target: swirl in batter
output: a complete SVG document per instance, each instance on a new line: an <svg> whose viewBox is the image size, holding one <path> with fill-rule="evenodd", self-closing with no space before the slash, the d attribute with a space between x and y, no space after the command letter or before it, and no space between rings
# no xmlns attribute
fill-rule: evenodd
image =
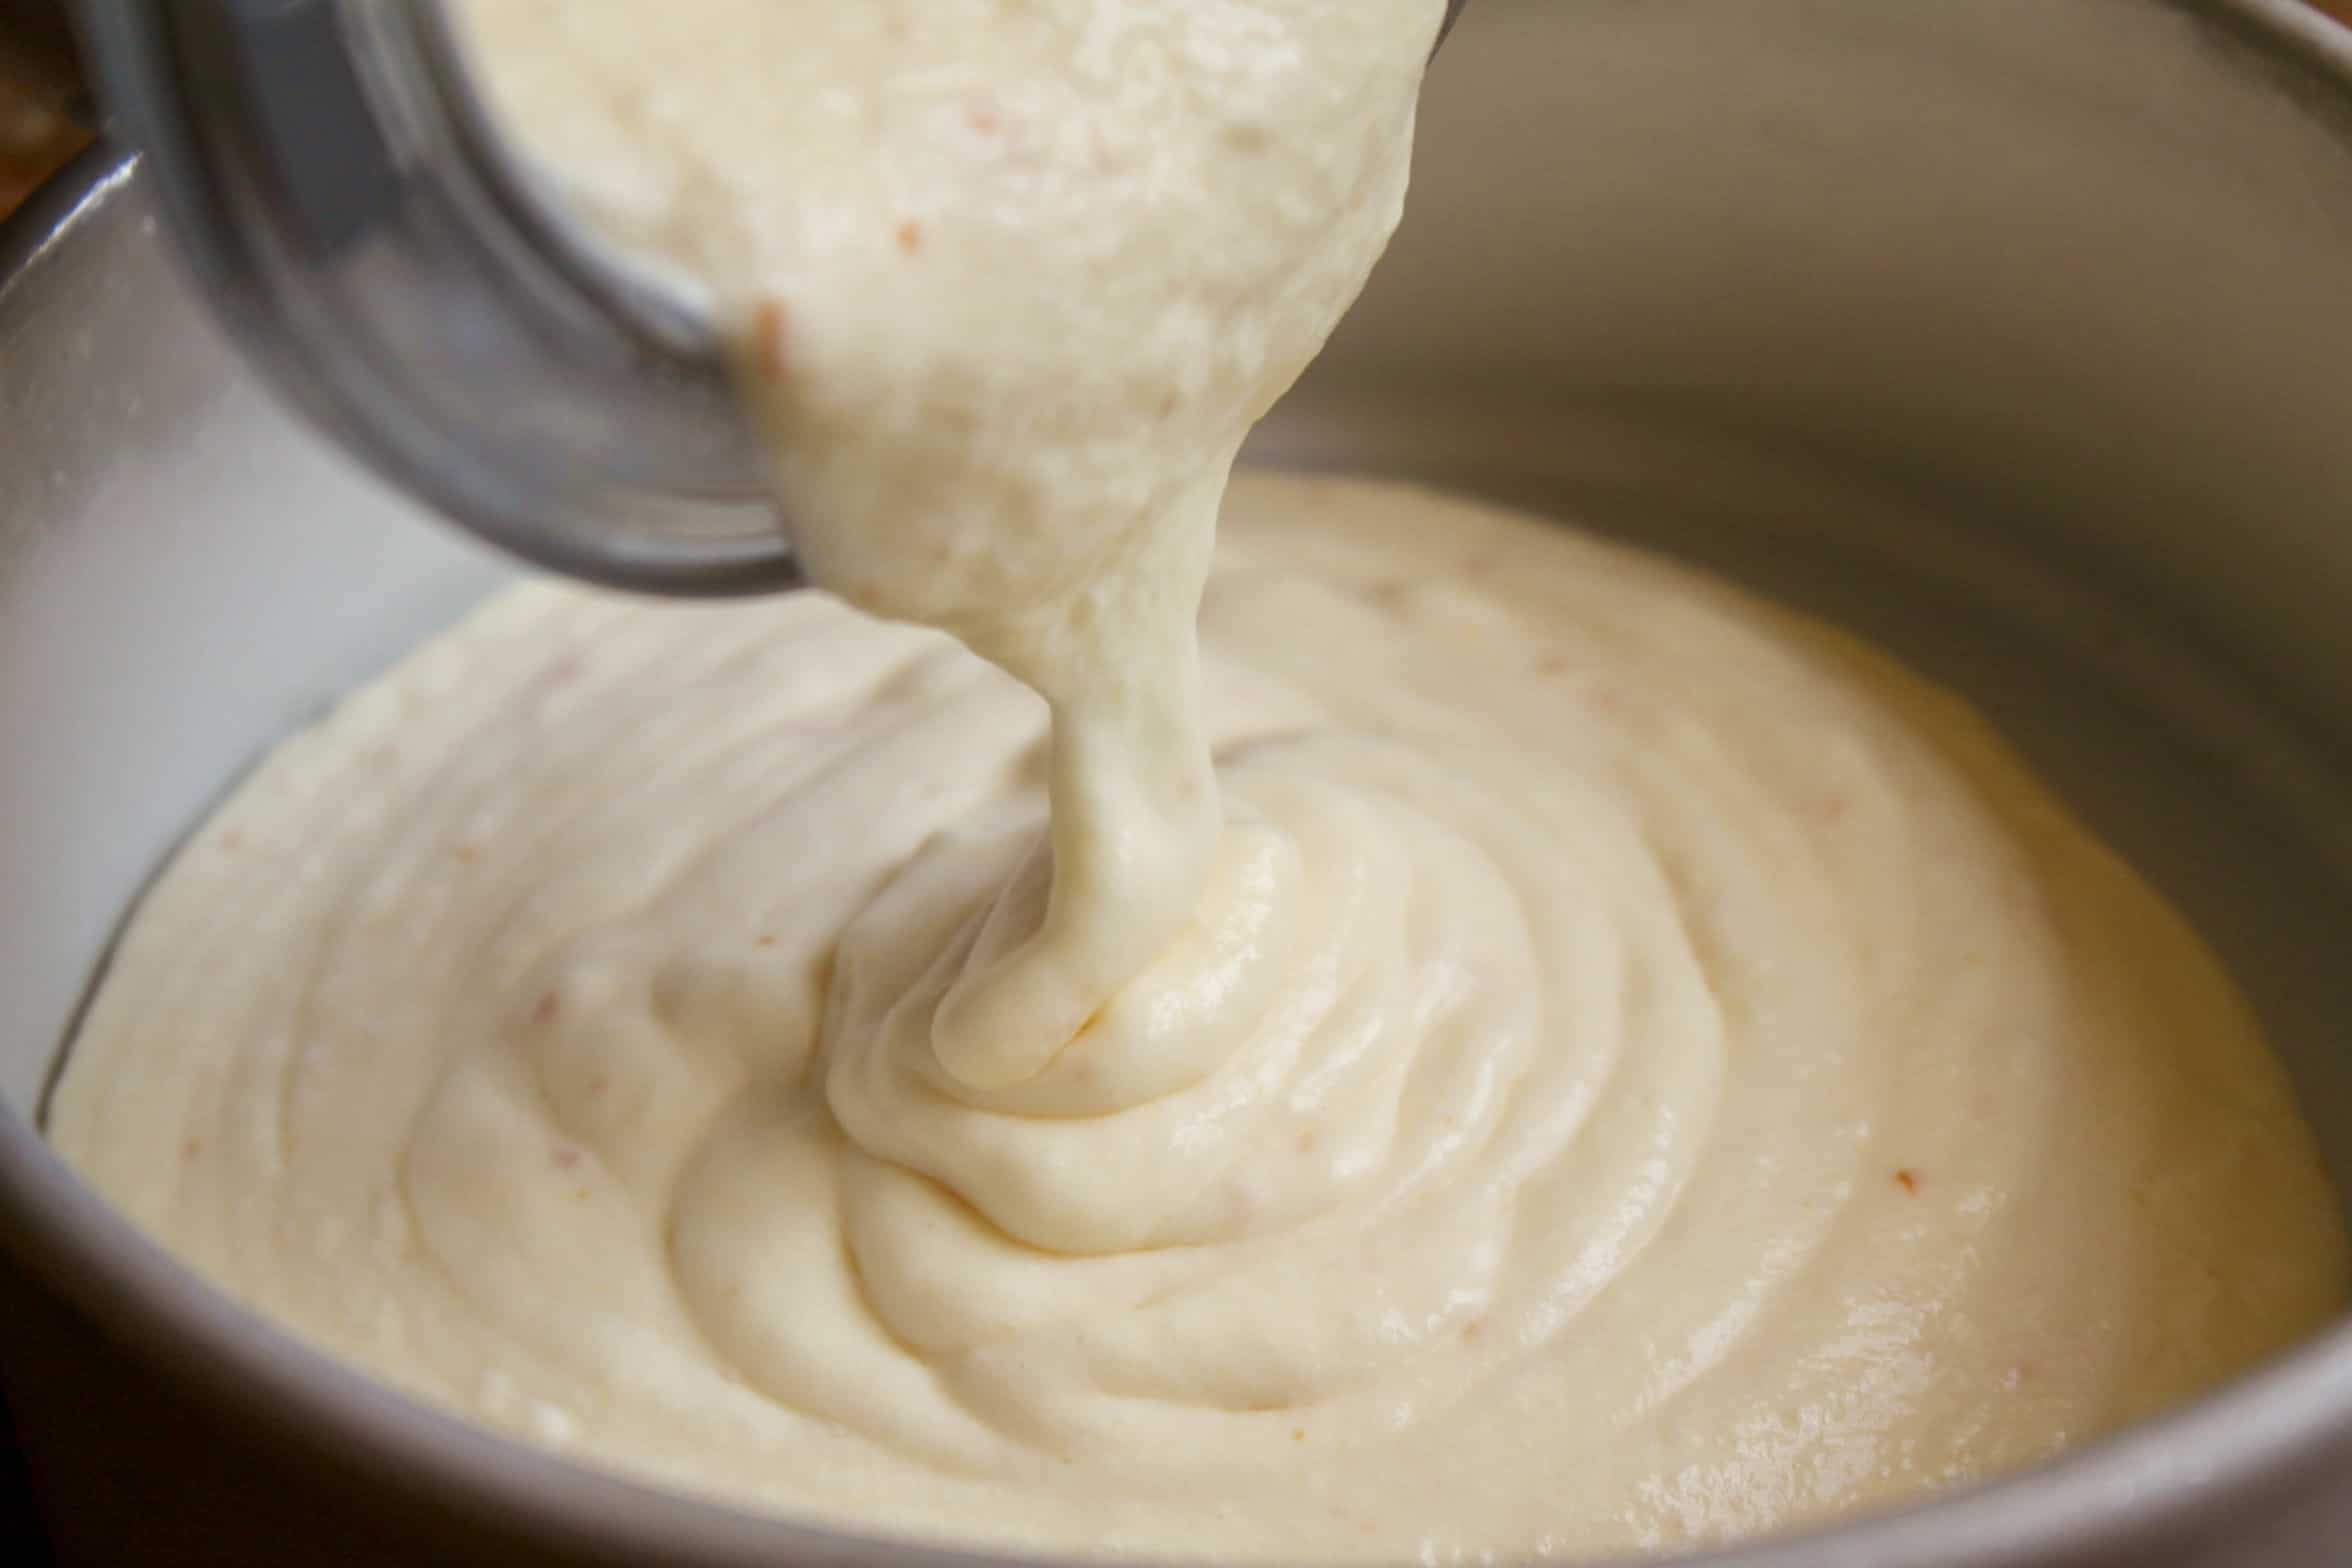
<svg viewBox="0 0 2352 1568"><path fill-rule="evenodd" d="M1549 526L1405 488L1252 476L1237 483L1203 617L1205 706L1227 818L1202 896L1177 939L1033 1075L983 1089L948 1070L931 1043L954 979L1012 942L1044 898L1045 705L943 636L874 623L817 594L732 609L654 606L552 585L514 589L287 745L190 844L134 922L57 1099L54 1136L100 1187L207 1273L311 1338L435 1400L585 1457L782 1509L963 1539L1294 1561L1664 1546L1767 1529L2022 1465L2185 1397L2314 1328L2343 1297L2342 1232L2305 1131L2244 1003L2183 921L2065 814L1967 709L1854 643L1694 575Z"/></svg>
<svg viewBox="0 0 2352 1568"><path fill-rule="evenodd" d="M2344 1237L2305 1131L2243 1001L2183 921L2066 815L1965 708L1853 643L1694 575L1540 524L1406 488L1255 477L1219 505L1242 434L1322 344L1394 226L1438 0L706 1L676 6L469 0L498 100L575 201L640 253L700 282L729 323L821 594L726 609L657 606L540 584L500 597L278 752L192 841L134 919L55 1098L57 1144L137 1220L243 1299L418 1394L593 1461L792 1512L961 1540L1233 1558L1336 1561L1667 1546L1776 1528L2018 1466L2198 1391L2317 1326L2344 1297Z"/></svg>

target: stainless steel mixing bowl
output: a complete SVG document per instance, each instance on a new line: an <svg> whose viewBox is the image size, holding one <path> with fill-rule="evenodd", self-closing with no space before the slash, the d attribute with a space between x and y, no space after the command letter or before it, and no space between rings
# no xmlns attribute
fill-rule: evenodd
<svg viewBox="0 0 2352 1568"><path fill-rule="evenodd" d="M2352 40L2282 0L1482 0L1440 62L1408 232L1330 356L1264 432L1261 454L1414 471L1552 507L1720 565L1851 621L1972 694L2200 923L2244 978L2280 1043L2340 1183L2352 1165L2352 277ZM12 1262L0 1365L68 1556L90 1562L974 1563L659 1494L489 1437L410 1403L300 1347L200 1283L109 1213L39 1142L32 1117L111 929L170 843L250 757L506 572L298 432L239 372L173 274L137 171L101 153L56 185L0 246L0 1078L0 1237ZM2192 1407L2030 1473L1895 1515L1712 1559L1726 1568L2307 1565L2352 1560L2352 1328L2341 1327Z"/></svg>

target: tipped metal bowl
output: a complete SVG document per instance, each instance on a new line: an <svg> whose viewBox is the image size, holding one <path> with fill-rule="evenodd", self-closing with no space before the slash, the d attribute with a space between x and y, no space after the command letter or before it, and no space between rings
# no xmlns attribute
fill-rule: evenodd
<svg viewBox="0 0 2352 1568"><path fill-rule="evenodd" d="M1412 217L1356 318L1258 442L1260 456L1415 472L1545 506L1710 562L1851 622L1972 695L2209 932L2265 1012L2340 1181L2352 1176L2352 295L2352 42L2285 0L1481 0L1433 81ZM69 1560L252 1563L975 1564L985 1559L757 1516L634 1485L471 1430L312 1353L205 1286L107 1210L39 1141L38 1102L111 932L157 860L246 761L509 572L307 435L242 374L172 269L147 176L105 151L84 159L0 240L0 1239L10 1261L0 1367ZM1706 1559L1718 1568L2206 1568L2346 1561L2352 1529L2352 1327L2342 1327L2190 1407L2033 1471L1885 1517Z"/></svg>

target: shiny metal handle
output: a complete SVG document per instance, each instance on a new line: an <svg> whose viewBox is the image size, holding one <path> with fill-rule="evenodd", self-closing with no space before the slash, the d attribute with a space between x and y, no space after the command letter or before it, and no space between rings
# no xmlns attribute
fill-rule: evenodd
<svg viewBox="0 0 2352 1568"><path fill-rule="evenodd" d="M678 594L752 593L796 583L788 536L766 495L756 451L701 316L634 282L587 243L508 166L463 77L438 6L407 0L83 0L77 20L109 114L142 147L146 172L207 295L260 369L293 406L385 477L514 553L554 570L630 588Z"/></svg>

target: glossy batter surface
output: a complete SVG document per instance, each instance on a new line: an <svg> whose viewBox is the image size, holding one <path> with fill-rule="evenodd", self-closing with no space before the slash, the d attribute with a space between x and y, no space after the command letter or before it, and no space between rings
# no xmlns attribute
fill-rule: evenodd
<svg viewBox="0 0 2352 1568"><path fill-rule="evenodd" d="M2343 1299L2343 1233L2307 1137L2245 1005L2182 920L2064 813L1966 708L1850 641L1696 575L1541 524L1406 488L1248 476L1236 485L1201 619L1203 708L1225 815L1201 894L1174 940L1034 1074L979 1088L938 1060L932 1018L952 979L1012 939L1045 896L1047 705L942 635L876 623L819 594L727 608L659 606L539 584L500 597L275 754L192 840L135 918L57 1094L52 1134L78 1168L199 1269L308 1337L437 1402L588 1459L808 1517L964 1540L1290 1560L1674 1546L1802 1521L2023 1464L2189 1395L2315 1327Z"/></svg>
<svg viewBox="0 0 2352 1568"><path fill-rule="evenodd" d="M1181 932L1210 875L1220 821L1199 696L1195 620L1224 485L1243 436L1320 350L1387 244L1404 204L1420 80L1444 13L1439 0L815 0L466 0L459 6L493 106L553 189L624 255L699 291L728 340L797 550L813 579L864 610L948 631L1040 692L1054 712L1052 841L1042 905L1000 913L997 932L945 986L931 1021L936 1059L963 1083L1002 1089L1032 1076Z"/></svg>

